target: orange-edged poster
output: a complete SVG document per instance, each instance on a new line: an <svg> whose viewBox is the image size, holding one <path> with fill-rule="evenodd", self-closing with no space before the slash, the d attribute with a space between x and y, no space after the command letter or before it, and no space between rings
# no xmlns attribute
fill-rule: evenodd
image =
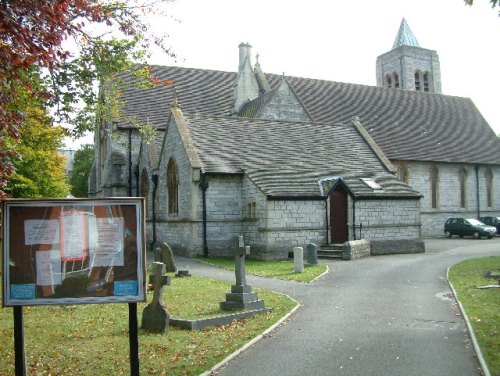
<svg viewBox="0 0 500 376"><path fill-rule="evenodd" d="M79 211L70 211L66 212L61 212L60 226L61 228L60 232L61 240L61 257L62 261L83 261L87 259L88 250L86 221L84 212Z"/></svg>

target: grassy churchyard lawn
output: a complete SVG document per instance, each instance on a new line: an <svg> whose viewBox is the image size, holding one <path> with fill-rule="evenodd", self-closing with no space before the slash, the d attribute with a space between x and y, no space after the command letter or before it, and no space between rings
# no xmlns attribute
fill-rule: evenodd
<svg viewBox="0 0 500 376"><path fill-rule="evenodd" d="M478 286L493 285L497 283L494 279L483 278L486 271L500 271L500 257L488 257L486 258L476 259L464 261L451 267L449 271L449 279L453 286L473 328L477 340L490 371L491 375L500 375L500 292L498 288L479 289Z"/></svg>
<svg viewBox="0 0 500 376"><path fill-rule="evenodd" d="M45 306L23 307L27 368L28 375L130 375L128 327L128 304L113 304L62 306ZM198 375L212 367L253 338L260 334L292 310L298 304L286 296L254 288L267 307L273 308L270 313L258 315L252 319L235 321L230 325L209 328L197 331L184 330L171 327L166 334L154 334L139 330L140 374L163 375ZM229 313L219 309L219 302L225 300L225 294L230 291L230 283L193 276L186 278L172 278L171 285L166 287L164 301L172 317L190 319L209 317ZM0 309L0 375L14 375L13 318L13 308L8 307ZM138 308L138 320L140 325L143 310L147 303L139 303ZM148 293L148 303L152 298L152 293Z"/></svg>
<svg viewBox="0 0 500 376"><path fill-rule="evenodd" d="M328 267L326 264L308 265L304 262L304 271L301 273L294 272L294 265L293 261L266 261L258 260L247 257L245 259L245 267L246 273L262 277L284 279L302 282L310 282L328 271ZM235 262L234 257L221 257L219 258L197 258L198 261L207 263L224 269L231 270L235 270Z"/></svg>

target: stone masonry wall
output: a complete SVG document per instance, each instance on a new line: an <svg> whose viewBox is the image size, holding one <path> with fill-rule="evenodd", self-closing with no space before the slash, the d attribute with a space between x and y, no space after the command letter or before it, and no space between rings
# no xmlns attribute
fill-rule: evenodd
<svg viewBox="0 0 500 376"><path fill-rule="evenodd" d="M474 165L466 164L425 163L411 162L408 166L408 183L415 189L424 195L421 202L422 237L430 237L443 236L443 229L445 221L451 217L458 217L477 218L477 183ZM479 170L479 180L480 212L481 216L492 215L496 216L500 215L500 167L492 166L494 195L492 208L487 206L486 191L485 166L481 166ZM430 171L431 166L436 166L439 172L438 183L438 197L437 208L432 208L431 202ZM459 171L463 166L466 171L466 203L465 208L461 208L460 197Z"/></svg>
<svg viewBox="0 0 500 376"><path fill-rule="evenodd" d="M279 89L275 94L260 116L266 119L270 119L294 121L310 121L309 116L297 97L288 84L285 82L280 85Z"/></svg>
<svg viewBox="0 0 500 376"><path fill-rule="evenodd" d="M242 216L243 210L242 193L242 176L223 176L209 176L209 187L207 191L206 203L207 209L207 238L209 253L210 256L221 256L232 255L234 250L233 245L235 236L243 235L243 225ZM197 237L202 238L202 228L200 225Z"/></svg>
<svg viewBox="0 0 500 376"><path fill-rule="evenodd" d="M420 209L418 200L364 200L356 202L356 223L362 225L361 238L371 240L416 239L420 237Z"/></svg>
<svg viewBox="0 0 500 376"><path fill-rule="evenodd" d="M361 239L363 240L349 241L343 244L343 260L353 260L370 256L370 242L365 239Z"/></svg>
<svg viewBox="0 0 500 376"><path fill-rule="evenodd" d="M157 242L167 242L176 254L192 256L202 251L202 237L198 236L201 225L201 191L199 187L199 172L191 168L189 159L183 147L180 134L175 124L171 123L166 134L165 147L161 156L158 171L158 188L156 201L157 223ZM171 158L174 158L177 166L178 178L178 213L168 213L168 202L167 175L168 163ZM150 183L150 190L154 185Z"/></svg>
<svg viewBox="0 0 500 376"><path fill-rule="evenodd" d="M263 259L286 259L295 246L301 246L305 248L308 243L322 244L326 244L325 203L323 200L318 201L300 200L295 201L281 200L269 200L267 204L266 226L259 228L259 231L264 233L267 240L267 250L265 254L261 254Z"/></svg>
<svg viewBox="0 0 500 376"><path fill-rule="evenodd" d="M415 90L415 80L414 75L417 70L424 72L428 71L431 75L429 83L429 88L431 92L437 93L441 93L441 79L439 58L437 52L435 51L422 48L409 46L401 46L377 57L377 86L384 87L385 75L397 72L399 76L400 89Z"/></svg>

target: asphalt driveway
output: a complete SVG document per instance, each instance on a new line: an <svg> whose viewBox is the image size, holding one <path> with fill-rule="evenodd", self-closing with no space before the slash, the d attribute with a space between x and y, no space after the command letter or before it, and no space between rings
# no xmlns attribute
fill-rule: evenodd
<svg viewBox="0 0 500 376"><path fill-rule="evenodd" d="M282 325L217 371L218 375L237 376L264 375L430 375L481 375L479 365L475 357L465 324L446 280L446 268L462 260L500 254L500 237L490 240L452 239L435 239L426 241L426 254L379 256L349 262L327 261L331 272L313 283L307 284L248 276L246 281L253 286L286 293L301 303L301 308ZM187 259L178 259L178 267L185 267L195 274L234 281L234 273L208 267Z"/></svg>

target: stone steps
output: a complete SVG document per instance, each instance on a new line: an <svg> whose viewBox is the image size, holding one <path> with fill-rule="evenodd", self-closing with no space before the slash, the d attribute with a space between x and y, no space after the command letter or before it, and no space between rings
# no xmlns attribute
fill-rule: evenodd
<svg viewBox="0 0 500 376"><path fill-rule="evenodd" d="M326 245L322 245L318 250L318 258L327 259L333 259L342 260L343 258L343 245L341 244L330 244Z"/></svg>

